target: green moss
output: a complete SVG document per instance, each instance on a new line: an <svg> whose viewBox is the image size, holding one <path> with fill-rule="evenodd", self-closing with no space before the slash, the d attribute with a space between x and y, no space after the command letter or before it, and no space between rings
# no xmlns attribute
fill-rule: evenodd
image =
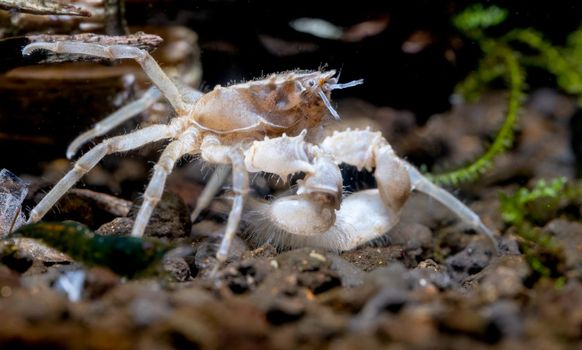
<svg viewBox="0 0 582 350"><path fill-rule="evenodd" d="M536 278L545 277L559 278L564 276L565 268L565 258L562 246L554 237L544 231L539 227L556 214L558 207L567 203L578 200L578 186L566 187L566 178L559 178L549 181L539 180L532 189L520 188L511 195L500 194L500 211L505 222L513 227L516 235L520 238L519 245Z"/></svg>
<svg viewBox="0 0 582 350"><path fill-rule="evenodd" d="M533 189L521 188L516 191L513 195L500 194L500 200L501 204L500 208L504 221L512 225L521 225L527 221L536 221L536 213L528 209L529 205L539 200L544 200L546 209L556 206L556 202L564 191L564 186L566 182L566 178L558 178L548 182L541 180L537 182Z"/></svg>
<svg viewBox="0 0 582 350"><path fill-rule="evenodd" d="M496 6L490 6L486 7L481 4L474 4L466 9L453 18L453 25L460 30L467 33L473 33L502 23L508 17L508 11Z"/></svg>
<svg viewBox="0 0 582 350"><path fill-rule="evenodd" d="M466 166L440 174L430 174L429 178L437 184L449 184L456 185L460 183L475 180L491 166L495 157L503 153L513 146L514 138L514 129L517 123L522 100L525 81L524 73L518 61L518 56L508 47L501 45L496 45L481 68L473 75L468 77L460 88L474 99L483 85L480 83L490 81L503 73L506 83L510 88L508 98L508 105L505 119L493 142L488 148L485 153ZM490 65L497 68L493 70L489 69Z"/></svg>
<svg viewBox="0 0 582 350"><path fill-rule="evenodd" d="M578 96L578 102L582 104L582 69L581 65L582 53L582 35L577 31L570 36L568 41L569 47L562 48L553 45L545 40L542 34L532 29L518 29L512 31L503 37L502 40L509 43L514 42L525 44L536 51L536 55L531 57L529 61L523 62L527 65L533 65L546 70L551 73L556 77L556 84L567 93Z"/></svg>
<svg viewBox="0 0 582 350"><path fill-rule="evenodd" d="M463 182L474 181L492 165L496 157L510 149L514 142L514 130L517 124L526 85L526 67L533 66L542 68L555 75L558 86L568 93L577 96L580 104L582 104L582 28L569 35L567 47L557 47L546 41L541 34L532 29L515 29L497 38L486 37L484 29L500 24L506 19L508 12L495 6L486 7L477 3L454 17L453 23L461 32L478 43L483 53L483 57L476 70L468 75L456 88L456 93L464 97L466 101L474 101L490 83L500 78L504 80L509 92L505 119L494 140L484 153L465 166L438 174L427 174L436 184L455 185ZM514 47L515 43L528 46L534 53L525 53Z"/></svg>

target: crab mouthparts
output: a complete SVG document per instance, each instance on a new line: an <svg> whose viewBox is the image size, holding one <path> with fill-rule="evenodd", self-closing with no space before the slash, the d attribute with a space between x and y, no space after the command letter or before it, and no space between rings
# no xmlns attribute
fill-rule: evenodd
<svg viewBox="0 0 582 350"><path fill-rule="evenodd" d="M339 114L337 112L333 107L331 104L331 103L323 91L324 90L318 89L318 91L317 91L324 104L329 111L332 116L335 120L339 120L340 118Z"/></svg>
<svg viewBox="0 0 582 350"><path fill-rule="evenodd" d="M358 85L363 84L363 79L358 79L360 80L355 80L347 83L339 84L341 83L325 84L328 86L324 86L323 89L318 89L318 93L324 104L331 114L335 120L339 120L341 118L337 112L333 107L330 102L323 90L325 89L329 91L336 89L341 89L353 87Z"/></svg>

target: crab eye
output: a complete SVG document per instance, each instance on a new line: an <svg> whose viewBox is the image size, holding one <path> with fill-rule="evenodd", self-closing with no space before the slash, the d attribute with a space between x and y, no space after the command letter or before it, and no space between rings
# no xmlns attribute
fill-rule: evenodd
<svg viewBox="0 0 582 350"><path fill-rule="evenodd" d="M317 83L313 80L308 80L307 83L309 87L314 87L316 84Z"/></svg>
<svg viewBox="0 0 582 350"><path fill-rule="evenodd" d="M300 82L296 82L295 87L295 91L298 93L302 93L307 90L306 89Z"/></svg>

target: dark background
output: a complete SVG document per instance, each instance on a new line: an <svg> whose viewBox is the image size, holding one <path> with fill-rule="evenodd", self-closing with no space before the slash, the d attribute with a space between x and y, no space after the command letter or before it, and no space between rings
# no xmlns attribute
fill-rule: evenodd
<svg viewBox="0 0 582 350"><path fill-rule="evenodd" d="M555 45L563 45L567 36L582 24L582 3L578 1L535 2L522 0L492 1L428 0L386 1L362 0L355 2L328 1L206 0L126 0L124 17L132 28L151 26L164 27L178 25L187 27L198 33L203 72L201 90L210 90L214 85L256 78L268 73L294 69L317 69L322 67L340 70L342 82L363 78L365 83L360 87L333 92L334 102L345 96L354 96L380 106L413 111L418 124L424 124L432 115L451 109L450 97L456 84L476 67L482 55L477 45L455 29L451 22L452 17L471 4L497 5L509 10L509 16L504 23L487 31L490 36L500 35L516 28L535 28ZM63 157L65 148L73 138L113 111L106 102L112 95L91 81L74 81L74 99L63 93L59 86L41 91L26 86L24 81L20 89L10 89L11 95L0 92L0 134L30 134L51 140L45 144L32 143L25 139L0 140L0 150L18 150L18 152L0 152L0 165L16 172L40 173L43 162ZM386 25L382 31L356 41L322 39L293 29L288 22L300 18L320 18L346 29L370 21L385 21ZM529 69L527 83L530 91L540 87L556 87L554 76L541 70ZM1 68L7 69L15 62L20 63L22 42L18 41L9 48L10 38L2 43L4 55L0 60ZM313 47L286 55L277 54L264 43L266 37L293 48L297 43ZM582 116L572 118L572 146L582 159L582 144L575 142L582 138ZM403 50L403 44L414 41L420 49L414 53ZM419 163L430 164L432 160L420 157ZM14 108L14 101L22 101L22 109ZM93 107L97 104L109 110L105 112ZM119 132L132 131L131 125Z"/></svg>
<svg viewBox="0 0 582 350"><path fill-rule="evenodd" d="M127 0L126 5L126 17L130 25L157 25L180 24L195 30L199 35L204 73L203 82L207 88L219 83L253 78L269 72L298 68L315 69L324 65L329 68L342 69L342 81L365 78L365 86L344 93L363 98L376 104L411 110L416 114L419 122L425 121L430 115L450 109L449 99L454 85L476 66L480 56L477 46L464 38L451 24L452 16L476 1L413 0L401 1L384 1L364 0L347 2L333 1L281 1L255 0L175 1L163 0L151 1ZM559 45L563 43L567 35L582 23L582 6L579 1L534 2L525 0L481 1L485 5L494 4L509 10L508 20L491 32L503 33L514 28L532 27L541 32L552 42ZM289 21L301 17L320 18L346 28L370 19L387 18L388 24L383 32L356 42L320 39L309 34L297 32L288 25ZM318 50L283 57L275 56L260 42L261 34L291 42L308 42L317 44ZM404 53L401 46L415 34L423 33L425 38L424 48L416 54ZM534 71L528 82L531 87L554 86L553 77Z"/></svg>

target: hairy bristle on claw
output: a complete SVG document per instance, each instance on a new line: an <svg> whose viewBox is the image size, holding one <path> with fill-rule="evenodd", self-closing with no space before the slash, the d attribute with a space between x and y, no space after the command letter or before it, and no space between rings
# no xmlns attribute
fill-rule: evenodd
<svg viewBox="0 0 582 350"><path fill-rule="evenodd" d="M339 120L340 118L339 114L335 110L331 104L329 100L325 94L321 89L318 89L318 93L321 98L323 101L326 107L329 111L333 117L334 119Z"/></svg>

